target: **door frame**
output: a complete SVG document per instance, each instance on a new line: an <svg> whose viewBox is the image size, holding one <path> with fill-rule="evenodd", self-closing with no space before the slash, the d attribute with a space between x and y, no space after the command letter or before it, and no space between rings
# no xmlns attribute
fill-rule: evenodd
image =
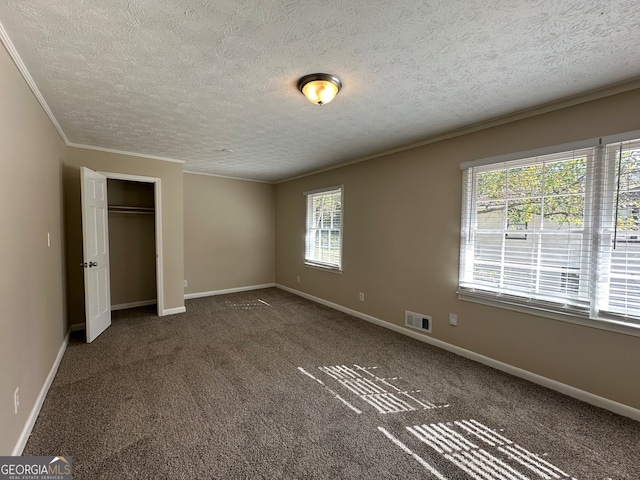
<svg viewBox="0 0 640 480"><path fill-rule="evenodd" d="M128 174L100 171L98 173L102 174L108 179L131 181L154 184L154 198L155 216L154 214L155 228L156 260L156 278L157 316L164 316L163 265L162 236L162 213L161 190L161 179L156 177L141 176Z"/></svg>

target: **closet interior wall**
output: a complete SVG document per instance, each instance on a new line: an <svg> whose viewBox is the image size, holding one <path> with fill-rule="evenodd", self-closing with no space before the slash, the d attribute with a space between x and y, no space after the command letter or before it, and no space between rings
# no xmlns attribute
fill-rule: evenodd
<svg viewBox="0 0 640 480"><path fill-rule="evenodd" d="M109 212L109 236L111 304L113 310L148 304L155 304L157 297L156 274L155 211L154 184L113 179L107 179L107 185Z"/></svg>

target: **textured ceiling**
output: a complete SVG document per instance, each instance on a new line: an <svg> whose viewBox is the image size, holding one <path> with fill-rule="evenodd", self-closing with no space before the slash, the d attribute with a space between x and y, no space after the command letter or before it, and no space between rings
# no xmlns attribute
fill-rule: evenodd
<svg viewBox="0 0 640 480"><path fill-rule="evenodd" d="M0 2L0 22L70 143L184 160L185 170L267 181L275 181L370 156L474 124L640 77L640 2L636 0L429 0L260 0L7 0ZM316 71L339 75L345 87L332 103L318 108L305 100L295 87L299 77Z"/></svg>

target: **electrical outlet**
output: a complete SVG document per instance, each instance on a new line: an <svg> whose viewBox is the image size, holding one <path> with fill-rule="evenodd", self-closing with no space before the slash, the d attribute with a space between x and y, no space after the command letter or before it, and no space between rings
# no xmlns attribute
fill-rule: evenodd
<svg viewBox="0 0 640 480"><path fill-rule="evenodd" d="M184 280L184 287L186 288L188 287L188 283L187 280Z"/></svg>
<svg viewBox="0 0 640 480"><path fill-rule="evenodd" d="M301 281L301 279L299 275L297 277L297 283L300 283Z"/></svg>
<svg viewBox="0 0 640 480"><path fill-rule="evenodd" d="M19 387L15 389L14 396L14 414L17 414L19 409Z"/></svg>
<svg viewBox="0 0 640 480"><path fill-rule="evenodd" d="M359 300L360 302L364 302L365 300L365 294L362 292L360 292L359 295Z"/></svg>
<svg viewBox="0 0 640 480"><path fill-rule="evenodd" d="M457 326L458 319L457 314L451 313L449 313L449 324L453 326Z"/></svg>

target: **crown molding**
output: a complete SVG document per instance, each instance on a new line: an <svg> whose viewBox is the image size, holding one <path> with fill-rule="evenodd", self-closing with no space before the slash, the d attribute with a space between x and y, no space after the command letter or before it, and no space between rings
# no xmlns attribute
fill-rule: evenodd
<svg viewBox="0 0 640 480"><path fill-rule="evenodd" d="M640 88L640 78L635 80L612 85L552 102L491 119L432 137L422 141L354 160L274 182L275 184L279 184L326 172L374 159L424 146L457 137L532 117L622 93Z"/></svg>
<svg viewBox="0 0 640 480"><path fill-rule="evenodd" d="M52 112L32 77L17 51L3 25L0 22L0 39L26 82L62 139L67 146L69 142L62 128Z"/></svg>
<svg viewBox="0 0 640 480"><path fill-rule="evenodd" d="M157 156L125 151L120 150L94 146L72 143L66 144L70 147L85 149L110 153L130 156L155 160L175 163L184 164L186 161L165 157Z"/></svg>
<svg viewBox="0 0 640 480"><path fill-rule="evenodd" d="M263 180L259 180L247 178L237 177L217 174L209 173L198 172L187 170L183 170L183 173L187 174L214 177L226 179L242 181L267 184L274 186L275 182Z"/></svg>

